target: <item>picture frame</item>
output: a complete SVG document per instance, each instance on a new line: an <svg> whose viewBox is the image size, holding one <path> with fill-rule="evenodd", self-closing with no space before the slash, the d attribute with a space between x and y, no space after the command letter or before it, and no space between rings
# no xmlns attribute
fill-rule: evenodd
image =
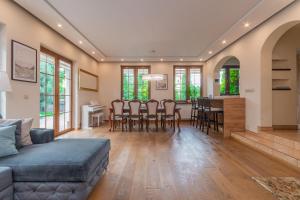
<svg viewBox="0 0 300 200"><path fill-rule="evenodd" d="M89 72L83 69L79 69L79 74L78 79L79 89L82 90L96 92L98 92L99 88L99 76L95 74Z"/></svg>
<svg viewBox="0 0 300 200"><path fill-rule="evenodd" d="M37 50L31 47L20 42L18 42L14 40L12 40L11 44L12 46L11 51L12 49L11 55L11 79L13 80L26 82L37 83Z"/></svg>
<svg viewBox="0 0 300 200"><path fill-rule="evenodd" d="M156 81L156 90L168 90L168 74L163 74L163 78L164 76L163 80Z"/></svg>

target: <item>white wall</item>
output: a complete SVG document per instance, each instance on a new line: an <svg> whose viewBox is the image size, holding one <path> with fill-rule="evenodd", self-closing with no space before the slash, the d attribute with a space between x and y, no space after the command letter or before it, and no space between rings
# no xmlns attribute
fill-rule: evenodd
<svg viewBox="0 0 300 200"><path fill-rule="evenodd" d="M74 74L74 99L74 109L73 126L77 129L79 122L79 117L80 105L87 103L92 99L99 99L99 93L89 92L77 91L77 76L78 68L83 68L93 73L99 74L98 63L78 48L45 25L10 0L0 0L0 23L4 25L5 32L4 36L5 44L1 54L6 56L4 67L10 75L11 69L11 40L15 40L31 46L39 51L41 46L45 47L73 61L74 66L73 70ZM34 127L39 127L39 83L30 83L15 81L11 81L12 92L6 94L6 117L10 118L34 117Z"/></svg>
<svg viewBox="0 0 300 200"><path fill-rule="evenodd" d="M246 129L253 131L257 131L258 126L268 127L272 126L272 72L271 68L272 58L272 52L273 46L269 45L263 50L269 52L269 56L262 55L264 44L272 33L283 25L291 22L300 20L300 1L297 1L281 12L271 18L263 24L255 29L221 52L209 60L206 65L208 72L208 94L214 94L213 79L213 75L214 69L222 59L228 56L235 56L240 62L240 96L245 97L246 99ZM279 37L288 29L288 27L284 27L287 28L278 33ZM271 41L275 43L277 41Z"/></svg>
<svg viewBox="0 0 300 200"><path fill-rule="evenodd" d="M112 100L121 98L121 65L130 66L130 65L134 66L139 65L151 65L151 73L155 73L168 74L168 90L155 90L155 82L151 82L151 98L159 100L166 99L173 99L173 65L203 65L203 63L189 63L161 62L153 62L151 63L104 63L100 64L100 95L101 97L100 102L108 107L109 107ZM187 119L190 118L190 114L191 106L189 105L179 105L182 107L181 114L183 119ZM206 81L204 78L204 86L203 84L204 93L202 94L206 95ZM206 78L206 72L204 67L203 70L203 77Z"/></svg>

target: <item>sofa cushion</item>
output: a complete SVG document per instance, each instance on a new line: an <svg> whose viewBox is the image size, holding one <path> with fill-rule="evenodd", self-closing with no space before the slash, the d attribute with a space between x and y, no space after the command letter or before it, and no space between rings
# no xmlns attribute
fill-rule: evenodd
<svg viewBox="0 0 300 200"><path fill-rule="evenodd" d="M22 120L16 119L0 119L0 127L12 126L14 125L16 126L15 137L16 144L16 148L19 149L22 147L21 138L21 132Z"/></svg>
<svg viewBox="0 0 300 200"><path fill-rule="evenodd" d="M26 181L39 182L43 182L47 181L52 182L71 182L86 181L93 173L93 172L105 157L105 155L110 151L110 141L107 139L61 139L48 143L44 144L30 145L20 149L19 154L13 156L0 159L0 166L8 166L12 168L14 181L19 182Z"/></svg>
<svg viewBox="0 0 300 200"><path fill-rule="evenodd" d="M12 155L19 153L18 152L15 145L15 134L16 126L8 126L6 127L0 127L0 158Z"/></svg>
<svg viewBox="0 0 300 200"><path fill-rule="evenodd" d="M33 122L33 118L26 118L22 120L21 133L21 142L22 146L31 145L32 143L32 141L30 135L30 130L32 126Z"/></svg>
<svg viewBox="0 0 300 200"><path fill-rule="evenodd" d="M11 168L7 167L0 167L0 191L1 191L13 184L12 179L12 172Z"/></svg>

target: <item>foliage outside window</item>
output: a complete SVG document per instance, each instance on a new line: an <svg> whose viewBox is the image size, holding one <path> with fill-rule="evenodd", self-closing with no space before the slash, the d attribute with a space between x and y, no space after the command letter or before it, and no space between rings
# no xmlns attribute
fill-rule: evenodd
<svg viewBox="0 0 300 200"><path fill-rule="evenodd" d="M150 67L148 66L121 66L121 72L122 82L121 95L123 100L132 100L137 99L142 101L146 101L150 99L150 85L149 81L142 80L142 76L145 74L149 74L150 72Z"/></svg>
<svg viewBox="0 0 300 200"><path fill-rule="evenodd" d="M224 66L220 71L220 76L219 80L220 84L220 94L223 95L239 95L239 81L240 71L239 66Z"/></svg>
<svg viewBox="0 0 300 200"><path fill-rule="evenodd" d="M195 99L199 97L201 97L202 93L202 73L201 66L174 66L174 97L175 101L186 101L191 99Z"/></svg>

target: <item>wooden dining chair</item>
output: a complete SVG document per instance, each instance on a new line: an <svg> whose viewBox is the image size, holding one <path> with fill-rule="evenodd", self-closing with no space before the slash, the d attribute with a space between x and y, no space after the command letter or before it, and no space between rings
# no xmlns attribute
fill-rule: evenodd
<svg viewBox="0 0 300 200"><path fill-rule="evenodd" d="M160 108L164 109L164 101L168 100L167 99L164 99L160 100L160 106L159 104ZM163 112L161 112L160 115L161 127L163 127Z"/></svg>
<svg viewBox="0 0 300 200"><path fill-rule="evenodd" d="M139 131L143 129L143 115L141 113L141 101L137 100L131 100L133 101L129 101L129 117L128 115L129 123L129 131L132 131L133 126L135 123L136 122L138 123Z"/></svg>
<svg viewBox="0 0 300 200"><path fill-rule="evenodd" d="M156 129L157 132L158 130L158 110L159 102L156 100L152 99L146 102L147 114L145 117L146 123L146 128L148 132L149 130L149 125L150 121L155 121Z"/></svg>
<svg viewBox="0 0 300 200"><path fill-rule="evenodd" d="M112 110L112 130L114 131L116 127L116 124L120 124L121 122L122 132L124 129L124 123L125 125L127 124L127 116L123 114L124 106L124 102L121 100L118 99L111 102ZM127 130L127 126L126 126L126 130Z"/></svg>
<svg viewBox="0 0 300 200"><path fill-rule="evenodd" d="M169 99L164 101L164 111L162 117L163 125L163 129L167 129L166 128L167 121L171 122L171 128L172 126L174 131L175 131L176 125L176 102L172 100Z"/></svg>

